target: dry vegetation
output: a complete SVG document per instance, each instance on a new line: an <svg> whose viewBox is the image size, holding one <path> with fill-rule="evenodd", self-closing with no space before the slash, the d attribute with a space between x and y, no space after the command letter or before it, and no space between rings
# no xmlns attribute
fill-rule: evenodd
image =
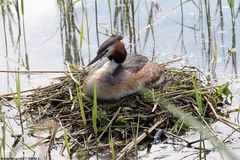
<svg viewBox="0 0 240 160"><path fill-rule="evenodd" d="M109 145L118 150L122 149L118 156L122 155L129 150L136 144L143 140L151 140L159 127L166 130L171 130L178 134L188 129L188 125L180 118L176 118L168 108L169 104L173 105L186 113L197 118L202 117L210 123L214 121L216 117L214 114L215 110L218 114L225 102L223 102L223 95L229 96L226 91L228 91L227 85L219 86L215 86L211 84L206 84L199 79L206 79L204 75L194 68L189 68L185 67L180 69L169 68L165 66L165 80L161 85L153 88L147 88L139 93L122 99L118 101L97 101L97 115L93 115L94 101L82 94L81 89L81 85L76 82L81 82L85 72L82 70L77 73L68 73L66 77L61 77L59 82L47 87L36 90L33 94L29 95L25 102L26 109L24 113L28 120L37 124L41 124L46 129L52 129L50 126L46 127L46 120L53 119L64 128L67 130L68 141L70 145L69 150L71 155L77 151L87 151L92 154L91 149L103 149ZM56 132L61 129L54 126L55 130L50 138L52 142ZM97 125L94 127L94 118L96 118ZM63 134L60 139L65 139ZM93 132L96 126L97 132ZM129 143L135 138L135 142ZM66 143L66 135L65 140Z"/></svg>

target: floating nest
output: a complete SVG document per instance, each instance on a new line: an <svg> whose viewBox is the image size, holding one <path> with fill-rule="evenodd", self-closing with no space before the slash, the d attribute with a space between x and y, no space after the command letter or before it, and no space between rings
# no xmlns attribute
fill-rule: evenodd
<svg viewBox="0 0 240 160"><path fill-rule="evenodd" d="M37 124L46 125L45 121L50 119L56 121L59 126L54 128L58 131L61 126L66 132L59 138L66 141L66 136L69 144L70 155L77 153L81 155L82 152L93 153L97 147L99 153L110 146L110 152L115 151L120 156L129 151L133 146L134 139L136 140L134 144L143 141L152 140L158 129L170 130L175 133L181 133L188 129L188 124L183 121L180 117L176 117L168 108L169 104L179 109L188 115L191 115L197 118L201 116L209 123L214 121L215 117L213 113L213 109L219 114L225 102L224 97L227 87L226 85L219 86L207 83L204 74L194 68L185 67L179 69L162 66L165 71L165 78L161 85L153 88L147 88L136 94L123 98L118 101L97 101L97 117L93 118L93 100L85 96L81 91L82 78L85 74L83 70L77 70L67 73L65 77L61 77L58 82L44 88L38 89L25 100L26 108L24 113L28 120L33 124ZM97 124L94 126L94 120Z"/></svg>

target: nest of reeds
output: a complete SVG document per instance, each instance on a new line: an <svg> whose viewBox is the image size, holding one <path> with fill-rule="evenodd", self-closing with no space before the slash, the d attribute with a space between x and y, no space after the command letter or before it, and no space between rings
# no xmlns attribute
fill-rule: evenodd
<svg viewBox="0 0 240 160"><path fill-rule="evenodd" d="M175 116L167 107L170 104L190 115L197 117L202 115L209 122L215 118L212 109L219 113L225 102L223 100L224 86L216 86L202 82L204 75L196 69L186 67L179 69L165 67L165 79L158 87L152 88L148 88L136 94L124 98L118 101L97 101L97 115L93 116L93 100L85 96L81 91L81 84L76 83L82 81L85 72L81 71L76 74L68 73L67 76L60 78L60 81L49 86L40 89L31 94L26 102L27 107L24 113L32 123L37 123L42 122L47 119L54 119L61 124L61 126L66 129L71 154L77 151L87 151L96 148L114 147L115 149L123 149L120 153L127 151L124 147L132 141L134 137L142 135L148 139L154 136L157 128L168 129L178 133L189 128L183 122L179 123L180 118ZM96 126L93 125L95 117ZM62 139L67 136L62 135Z"/></svg>

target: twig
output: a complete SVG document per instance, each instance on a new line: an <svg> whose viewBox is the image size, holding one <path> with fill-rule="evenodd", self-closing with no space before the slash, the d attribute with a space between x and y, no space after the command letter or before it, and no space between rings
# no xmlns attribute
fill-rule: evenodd
<svg viewBox="0 0 240 160"><path fill-rule="evenodd" d="M237 131L240 132L240 125L233 122L217 114L213 106L206 96L204 96L205 99L208 103L215 116L217 120L223 123Z"/></svg>
<svg viewBox="0 0 240 160"><path fill-rule="evenodd" d="M79 151L86 151L88 149L89 150L93 150L97 148L109 147L110 146L109 142L108 144L101 144L103 143L99 144L99 146L88 146L88 148L80 148ZM125 142L114 142L115 145L119 147L119 146L122 147L120 146L125 146L126 145Z"/></svg>
<svg viewBox="0 0 240 160"><path fill-rule="evenodd" d="M138 137L136 141L137 144L142 141L146 136L147 138L147 135L151 133L155 128L164 122L167 118L167 117L163 119L161 119L150 128L149 129L146 134L146 132L145 132ZM135 141L134 140L132 141L120 151L119 155L118 155L116 160L121 160L119 159L123 158L124 155L131 150L134 146Z"/></svg>
<svg viewBox="0 0 240 160"><path fill-rule="evenodd" d="M35 140L35 144L34 142L31 146L28 147L33 148L34 148L39 145L46 142L44 141L46 140L50 140L48 139L52 136L49 135L47 136L36 141Z"/></svg>
<svg viewBox="0 0 240 160"><path fill-rule="evenodd" d="M235 129L233 132L226 137L223 141L224 142L226 142L227 139L233 135L236 131Z"/></svg>
<svg viewBox="0 0 240 160"><path fill-rule="evenodd" d="M7 105L13 109L16 109L16 107L12 105L9 101L7 101L4 97L0 96L0 100L3 100L0 102L5 102L4 106L6 104Z"/></svg>
<svg viewBox="0 0 240 160"><path fill-rule="evenodd" d="M162 66L165 66L172 63L177 62L182 60L182 58L181 58L179 59L178 59L170 61L163 63L159 64Z"/></svg>
<svg viewBox="0 0 240 160"><path fill-rule="evenodd" d="M205 139L200 139L190 142L189 142L187 146L189 147L194 144L200 142L211 139L212 138L214 137L212 136L213 137L203 138Z"/></svg>
<svg viewBox="0 0 240 160"><path fill-rule="evenodd" d="M229 109L227 112L227 113L240 112L240 109L238 108L234 109Z"/></svg>
<svg viewBox="0 0 240 160"><path fill-rule="evenodd" d="M25 146L35 154L37 152L35 151L30 147L32 146L30 146L20 139L20 137L15 135L15 134L10 131L11 135L16 138L19 142ZM21 134L21 136L22 136L22 135Z"/></svg>
<svg viewBox="0 0 240 160"><path fill-rule="evenodd" d="M191 1L192 0L187 0L183 2L181 3L183 4L178 4L174 6L165 12L161 14L161 17L157 19L157 20L152 23L148 25L144 28L139 31L140 34L144 32L146 31L144 30L146 30L160 22L160 21L164 19L169 15L172 13L182 5Z"/></svg>
<svg viewBox="0 0 240 160"><path fill-rule="evenodd" d="M30 71L26 70L28 71L16 71L4 70L0 70L0 73L14 73L29 74L37 74L52 73L65 73L69 71L59 70L49 70L45 71L41 70ZM72 73L76 73L78 72L74 72Z"/></svg>
<svg viewBox="0 0 240 160"><path fill-rule="evenodd" d="M19 92L21 93L26 93L36 91L44 90L49 88L56 87L61 84L57 83L57 84L53 84L53 85L49 87L50 86L44 87L39 87L34 89L30 89ZM0 95L0 99L1 97L8 98L14 98L14 94L15 95L18 93L16 92L12 93L9 93Z"/></svg>
<svg viewBox="0 0 240 160"><path fill-rule="evenodd" d="M188 147L190 143L192 143L182 138L177 135L174 134L170 132L164 131L164 133L165 133L180 140L185 141L183 142L187 143L187 145Z"/></svg>
<svg viewBox="0 0 240 160"><path fill-rule="evenodd" d="M205 95L204 98L208 103L216 118L218 119L219 117L211 103Z"/></svg>
<svg viewBox="0 0 240 160"><path fill-rule="evenodd" d="M111 120L108 124L103 131L100 136L99 136L97 141L99 142L103 135L113 122L119 113L121 109L121 107L120 107L115 114Z"/></svg>
<svg viewBox="0 0 240 160"><path fill-rule="evenodd" d="M138 102L145 107L151 110L152 110L152 107L151 106L146 104L140 100L138 96L136 96L136 98L137 102Z"/></svg>
<svg viewBox="0 0 240 160"><path fill-rule="evenodd" d="M219 140L219 142L223 143L218 137L216 133L214 131L212 127L206 122L204 118L201 114L198 109L194 104L193 107L194 107L196 111L199 115L202 121L206 126L212 134L213 136L214 134L215 138ZM208 102L210 103L209 100ZM210 138L209 136L208 138Z"/></svg>

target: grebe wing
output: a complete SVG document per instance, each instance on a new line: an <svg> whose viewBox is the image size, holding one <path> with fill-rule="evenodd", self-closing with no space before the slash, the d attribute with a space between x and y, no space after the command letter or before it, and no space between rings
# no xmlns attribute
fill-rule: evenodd
<svg viewBox="0 0 240 160"><path fill-rule="evenodd" d="M113 74L109 74L107 77L107 80L109 84L114 85L118 84L122 81L128 80L126 78L126 77L127 74L131 73L135 73L141 70L148 61L148 59L144 56L137 54L128 54L128 55L125 61L120 65L118 67L114 72Z"/></svg>
<svg viewBox="0 0 240 160"><path fill-rule="evenodd" d="M113 74L115 76L119 75L117 74L122 74L123 70L125 72L127 71L133 73L138 72L148 61L148 60L145 56L137 54L128 54L125 61L117 68ZM91 73L95 72L95 71L103 66L108 60L107 58L103 58L102 60L98 61L92 65L90 67L90 71Z"/></svg>
<svg viewBox="0 0 240 160"><path fill-rule="evenodd" d="M137 72L143 68L143 67L148 61L147 57L143 56L144 55L134 54L128 54L126 59L123 64L119 66L116 70L117 73L118 70L122 70L134 73Z"/></svg>

